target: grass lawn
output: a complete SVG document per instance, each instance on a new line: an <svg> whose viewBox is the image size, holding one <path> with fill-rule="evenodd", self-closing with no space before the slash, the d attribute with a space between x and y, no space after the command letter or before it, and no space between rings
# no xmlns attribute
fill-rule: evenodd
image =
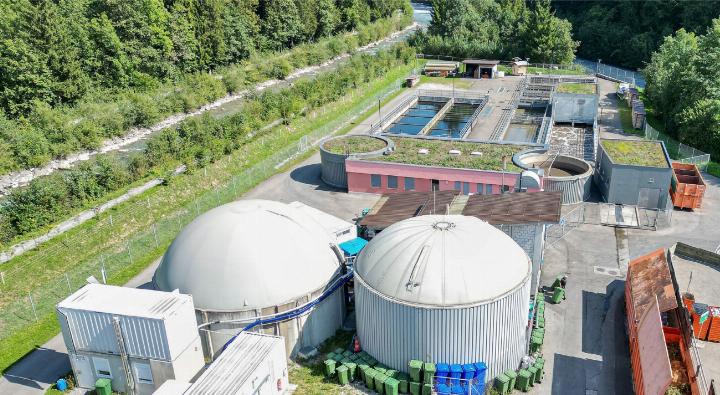
<svg viewBox="0 0 720 395"><path fill-rule="evenodd" d="M297 363L291 363L289 367L289 382L298 386L294 394L301 395L332 394L340 394L349 392L347 388L340 385L335 378L326 378L323 371L324 368L323 363L326 354L330 353L337 348L347 349L352 340L353 332L347 331L339 330L334 337L327 340L318 348L319 354L317 357L310 360Z"/></svg>
<svg viewBox="0 0 720 395"><path fill-rule="evenodd" d="M655 167L669 167L661 145L657 142L645 140L601 140L602 147L613 162L617 164L632 165Z"/></svg>
<svg viewBox="0 0 720 395"><path fill-rule="evenodd" d="M513 144L478 143L458 141L450 141L430 139L407 138L393 137L396 147L395 151L387 155L370 160L430 166L501 171L503 166L502 157L507 156L506 170L512 172L520 172L520 169L513 164L511 159L512 155L520 151L531 148L527 145ZM452 155L448 153L451 149L461 151L461 155ZM419 154L419 149L429 149L428 154ZM483 155L471 155L471 152L481 152Z"/></svg>
<svg viewBox="0 0 720 395"><path fill-rule="evenodd" d="M472 85L472 81L465 79L454 77L432 77L424 75L420 75L420 84L432 83L436 84L440 84L452 86L454 84L455 88L460 89L469 89Z"/></svg>
<svg viewBox="0 0 720 395"><path fill-rule="evenodd" d="M380 150L388 145L382 140L378 138L370 136L354 135L352 136L345 136L326 141L323 145L323 148L328 151L336 154L357 153L365 153Z"/></svg>
<svg viewBox="0 0 720 395"><path fill-rule="evenodd" d="M590 94L595 94L597 93L595 84L577 83L560 83L557 88L556 91L560 93Z"/></svg>
<svg viewBox="0 0 720 395"><path fill-rule="evenodd" d="M349 122L351 117L376 102L377 96L388 91L413 68L407 65L389 70L384 77L362 86L343 98L322 108L307 116L293 120L290 125L273 128L223 159L185 175L174 178L167 186L156 188L80 226L34 250L12 260L3 266L6 276L6 284L0 286L0 354L0 371L4 371L15 362L59 332L59 328L54 315L54 306L65 295L69 294L64 275L70 273L74 288L80 287L89 272L99 278L96 270L102 258L108 269L108 283L124 284L160 257L180 229L198 215L222 203L233 200L271 175L284 170L315 150L293 158L282 165L274 166L272 160L267 166L259 167L286 151L303 137L319 131L330 133L337 127L344 134L353 127ZM27 300L28 293L33 294L38 310L38 320L34 323ZM374 106L354 121L360 122L374 113ZM157 228L158 246L153 241L153 232ZM17 307L24 308L25 317L18 313ZM125 252L129 242L133 254ZM390 100L395 94L389 94L384 100ZM111 214L114 221L107 221Z"/></svg>

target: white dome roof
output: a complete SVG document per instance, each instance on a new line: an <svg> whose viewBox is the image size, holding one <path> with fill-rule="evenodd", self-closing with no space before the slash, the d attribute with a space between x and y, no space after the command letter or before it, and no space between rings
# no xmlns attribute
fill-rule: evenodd
<svg viewBox="0 0 720 395"><path fill-rule="evenodd" d="M445 307L482 304L493 300L523 286L531 274L531 263L525 251L502 231L477 218L458 215L429 215L416 217L399 222L385 229L368 244L356 260L356 276L371 288L391 299L412 304Z"/></svg>
<svg viewBox="0 0 720 395"><path fill-rule="evenodd" d="M261 200L245 200L231 203L215 208L197 218L184 229L171 244L155 274L153 281L158 289L169 291L175 290L192 295L197 308L215 311L240 311L273 306L291 301L321 288L333 279L340 269L338 260L330 245L330 238L315 220L300 210L283 203Z"/></svg>

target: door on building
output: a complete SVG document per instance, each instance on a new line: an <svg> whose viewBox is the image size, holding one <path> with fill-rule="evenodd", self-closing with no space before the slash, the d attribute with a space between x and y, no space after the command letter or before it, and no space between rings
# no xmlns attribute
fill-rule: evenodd
<svg viewBox="0 0 720 395"><path fill-rule="evenodd" d="M75 375L75 379L79 387L88 388L93 388L95 385L95 377L94 372L91 366L90 359L89 357L81 355L76 355L71 358L71 362L73 366Z"/></svg>
<svg viewBox="0 0 720 395"><path fill-rule="evenodd" d="M434 191L439 191L439 180L433 179L431 181L431 190Z"/></svg>
<svg viewBox="0 0 720 395"><path fill-rule="evenodd" d="M640 188L638 198L638 206L642 208L650 208L654 209L658 207L660 195L660 189L656 188Z"/></svg>
<svg viewBox="0 0 720 395"><path fill-rule="evenodd" d="M470 183L468 182L463 182L462 190L464 195L469 195L470 191Z"/></svg>

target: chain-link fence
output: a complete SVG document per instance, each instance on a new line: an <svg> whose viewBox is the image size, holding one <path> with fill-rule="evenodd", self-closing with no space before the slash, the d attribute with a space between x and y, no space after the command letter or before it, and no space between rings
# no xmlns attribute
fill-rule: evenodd
<svg viewBox="0 0 720 395"><path fill-rule="evenodd" d="M585 59L577 58L574 63L583 67L589 74L598 74L606 76L616 80L627 82L642 88L645 88L645 83L644 76L639 72L627 69L604 64L600 61L593 61Z"/></svg>
<svg viewBox="0 0 720 395"><path fill-rule="evenodd" d="M264 159L232 176L225 182L210 186L205 193L179 209L163 215L156 220L148 221L149 211L167 203L157 198L147 197L126 203L119 209L84 228L61 236L63 241L33 252L32 257L23 257L23 264L0 273L0 340L53 312L57 303L88 282L93 277L99 282L106 282L133 265L148 266L147 259L160 248L168 245L182 229L199 215L211 209L239 198L242 194L269 177L294 159L300 157L325 137L331 136L352 123L361 114L377 106L378 100L401 88L405 78L401 77L375 94L364 99L343 110L345 116L337 117L273 153ZM100 253L74 263L71 270L56 274L56 280L45 282L31 292L23 293L15 285L33 274L27 272L67 255L69 251L81 251L88 246L88 241L96 234L110 235L111 241L106 241ZM352 94L339 100L346 103L353 101ZM136 230L138 222L144 224L141 231ZM229 157L221 160L229 161Z"/></svg>
<svg viewBox="0 0 720 395"><path fill-rule="evenodd" d="M644 135L646 139L663 141L671 158L682 163L689 163L697 165L701 170L705 171L711 159L709 154L682 143L663 133L657 130L645 122Z"/></svg>

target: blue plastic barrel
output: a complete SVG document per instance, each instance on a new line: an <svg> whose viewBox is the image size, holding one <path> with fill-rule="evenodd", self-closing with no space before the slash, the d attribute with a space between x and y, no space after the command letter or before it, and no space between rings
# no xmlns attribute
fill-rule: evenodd
<svg viewBox="0 0 720 395"><path fill-rule="evenodd" d="M483 362L475 362L474 365L476 371L475 374L475 381L478 383L482 383L483 385L486 381L486 377L487 365Z"/></svg>
<svg viewBox="0 0 720 395"><path fill-rule="evenodd" d="M463 371L461 365L457 364L453 364L451 365L450 366L450 370L451 386L456 386L460 384L459 379L462 378Z"/></svg>
<svg viewBox="0 0 720 395"><path fill-rule="evenodd" d="M467 388L461 385L456 385L451 388L451 394L456 395L464 395L468 393Z"/></svg>
<svg viewBox="0 0 720 395"><path fill-rule="evenodd" d="M474 364L463 364L462 367L463 373L462 378L465 380L471 380L475 378L476 368L475 370Z"/></svg>
<svg viewBox="0 0 720 395"><path fill-rule="evenodd" d="M450 365L446 363L437 363L436 366L436 376L441 377L449 377L450 371Z"/></svg>
<svg viewBox="0 0 720 395"><path fill-rule="evenodd" d="M66 380L63 378L57 380L56 385L57 390L61 391L65 391L68 389L68 385Z"/></svg>

